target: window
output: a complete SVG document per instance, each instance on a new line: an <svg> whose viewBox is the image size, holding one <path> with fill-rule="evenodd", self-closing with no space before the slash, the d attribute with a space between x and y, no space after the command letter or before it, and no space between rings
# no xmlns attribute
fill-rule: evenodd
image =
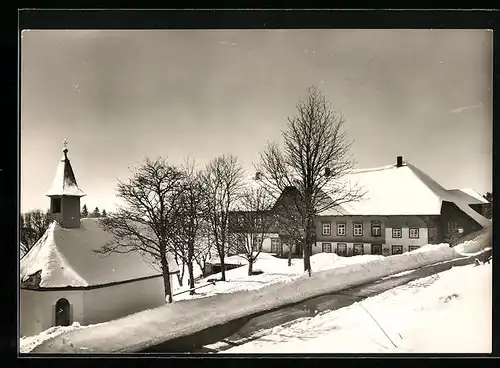
<svg viewBox="0 0 500 368"><path fill-rule="evenodd" d="M371 247L371 254L376 255L382 255L382 245L380 244L372 244Z"/></svg>
<svg viewBox="0 0 500 368"><path fill-rule="evenodd" d="M459 230L458 229L459 227L457 222L453 221L449 221L448 224L448 230L453 231Z"/></svg>
<svg viewBox="0 0 500 368"><path fill-rule="evenodd" d="M278 218L275 218L273 222L274 229L276 229L276 230L280 228L280 222Z"/></svg>
<svg viewBox="0 0 500 368"><path fill-rule="evenodd" d="M244 236L238 236L237 239L237 249L238 253L246 253L246 244L247 238L246 240L246 235Z"/></svg>
<svg viewBox="0 0 500 368"><path fill-rule="evenodd" d="M347 256L347 244L343 243L338 243L337 246L337 255L342 256Z"/></svg>
<svg viewBox="0 0 500 368"><path fill-rule="evenodd" d="M331 243L322 243L322 252L327 253L331 253L332 251Z"/></svg>
<svg viewBox="0 0 500 368"><path fill-rule="evenodd" d="M354 256L359 255L363 255L364 253L364 245L362 244L354 244L353 253Z"/></svg>
<svg viewBox="0 0 500 368"><path fill-rule="evenodd" d="M277 254L281 253L280 248L280 239L278 238L272 238L271 241L271 252Z"/></svg>
<svg viewBox="0 0 500 368"><path fill-rule="evenodd" d="M409 231L409 238L416 239L420 238L419 237L419 229L417 228L410 228Z"/></svg>
<svg viewBox="0 0 500 368"><path fill-rule="evenodd" d="M381 235L381 228L380 224L372 224L371 233L372 233L372 237L380 237Z"/></svg>
<svg viewBox="0 0 500 368"><path fill-rule="evenodd" d="M359 223L355 223L353 226L353 235L356 236L362 236L363 234L363 225Z"/></svg>
<svg viewBox="0 0 500 368"><path fill-rule="evenodd" d="M409 246L409 252L413 251L420 248L419 246Z"/></svg>
<svg viewBox="0 0 500 368"><path fill-rule="evenodd" d="M243 226L244 224L244 216L240 214L239 216L238 214L238 224L239 226Z"/></svg>
<svg viewBox="0 0 500 368"><path fill-rule="evenodd" d="M392 255L401 254L403 253L403 246L401 245L392 245Z"/></svg>
<svg viewBox="0 0 500 368"><path fill-rule="evenodd" d="M252 251L258 251L261 245L261 241L260 237L253 237Z"/></svg>
<svg viewBox="0 0 500 368"><path fill-rule="evenodd" d="M392 231L392 238L400 238L402 237L402 233L401 228L393 228Z"/></svg>
<svg viewBox="0 0 500 368"><path fill-rule="evenodd" d="M340 236L345 236L346 234L346 225L344 224L337 224L337 235Z"/></svg>
<svg viewBox="0 0 500 368"><path fill-rule="evenodd" d="M262 225L262 218L260 217L258 217L254 219L255 226L259 227L260 226Z"/></svg>
<svg viewBox="0 0 500 368"><path fill-rule="evenodd" d="M59 198L52 198L52 213L61 213L61 199Z"/></svg>
<svg viewBox="0 0 500 368"><path fill-rule="evenodd" d="M327 223L323 223L322 226L322 235L331 235L331 224Z"/></svg>

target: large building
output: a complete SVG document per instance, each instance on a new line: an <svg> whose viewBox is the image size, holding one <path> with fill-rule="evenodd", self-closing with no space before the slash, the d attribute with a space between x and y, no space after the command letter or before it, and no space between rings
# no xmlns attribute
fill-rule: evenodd
<svg viewBox="0 0 500 368"><path fill-rule="evenodd" d="M114 253L106 255L93 252L103 245L113 241L113 237L100 226L99 219L80 219L80 198L85 195L78 186L65 147L63 156L59 164L54 181L47 195L50 199L50 211L54 220L44 235L20 261L20 336L30 336L57 325L69 325L76 321L83 325L104 322L146 309L163 305L165 301L163 277L155 261L133 252L124 254ZM173 258L169 253L168 260L172 285L174 280L173 275L179 272L179 267Z"/></svg>
<svg viewBox="0 0 500 368"><path fill-rule="evenodd" d="M447 190L411 163L403 161L399 156L395 164L378 168L352 171L341 179L340 187L356 187L365 193L361 200L342 204L319 213L315 222L315 241L312 248L313 253L332 252L342 256L369 254L392 255L414 250L423 245L444 242L452 242L457 238L491 225L491 221L481 215L479 210L473 208L475 204L484 203L478 194L470 190ZM297 254L301 253L300 239L292 245L283 228L275 227L268 230L262 245L262 251L280 254L286 253L290 249ZM292 188L287 188L287 193L283 193L279 201L285 201L287 196L297 195L297 191Z"/></svg>

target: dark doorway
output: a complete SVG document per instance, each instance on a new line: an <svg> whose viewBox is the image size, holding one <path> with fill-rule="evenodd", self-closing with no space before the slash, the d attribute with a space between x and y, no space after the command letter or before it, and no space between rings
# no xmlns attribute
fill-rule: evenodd
<svg viewBox="0 0 500 368"><path fill-rule="evenodd" d="M371 247L371 254L374 255L382 255L382 245L380 244L372 244Z"/></svg>
<svg viewBox="0 0 500 368"><path fill-rule="evenodd" d="M56 326L69 326L70 324L70 304L68 300L64 298L58 300L55 306L55 321Z"/></svg>

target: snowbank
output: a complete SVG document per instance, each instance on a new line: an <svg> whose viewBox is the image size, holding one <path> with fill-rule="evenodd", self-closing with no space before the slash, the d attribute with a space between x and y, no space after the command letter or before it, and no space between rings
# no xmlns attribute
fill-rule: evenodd
<svg viewBox="0 0 500 368"><path fill-rule="evenodd" d="M436 263L451 260L460 256L447 244L425 246L417 251L372 260L366 263L346 265L332 269L313 273L311 278L304 274L298 277L292 282L277 283L250 293L246 291L222 294L207 298L180 301L154 309L141 312L91 328L67 333L63 338L57 337L38 346L32 352L91 353L104 353L135 352L167 340L194 333L212 326L225 323L236 319L299 302L305 299L342 290L357 285L377 280L390 275Z"/></svg>
<svg viewBox="0 0 500 368"><path fill-rule="evenodd" d="M304 318L267 330L259 331L241 344L223 351L225 353L410 353L490 353L492 340L492 268L491 263L477 267L471 265L453 268L427 278L414 281L340 309L319 314L312 318ZM370 316L374 317L388 336L388 338ZM206 347L218 349L217 343Z"/></svg>
<svg viewBox="0 0 500 368"><path fill-rule="evenodd" d="M454 247L456 253L465 256L473 256L479 254L483 250L489 247L491 247L492 243L492 233L491 228L486 228L479 232L476 237L474 237L471 239L463 242L459 244Z"/></svg>
<svg viewBox="0 0 500 368"><path fill-rule="evenodd" d="M292 281L303 275L303 259L292 259L292 265L288 267L288 260L265 253L261 253L254 264L253 270L264 272L260 274L248 276L248 261L241 257L237 256L228 257L234 265L239 261L242 266L232 270L226 271L226 282L218 282L214 285L209 283L209 279L220 279L221 273L217 274L211 275L204 279L200 280L197 284L206 286L196 290L196 294L192 295L185 293L173 296L175 301L180 300L202 298L225 293L233 293L237 291L250 290L258 290L273 284L288 282ZM341 257L332 253L321 253L311 256L312 269L316 272L342 267L351 264L362 264L367 263L373 260L385 258L383 256L373 255L364 255L349 257ZM188 286L175 290L175 293L179 293L182 289L186 290Z"/></svg>
<svg viewBox="0 0 500 368"><path fill-rule="evenodd" d="M20 342L20 353L27 353L31 351L35 347L39 345L43 342L67 332L77 330L83 328L88 328L93 326L97 326L98 324L93 325L81 326L78 322L74 322L71 326L55 326L48 329L35 336L21 337Z"/></svg>

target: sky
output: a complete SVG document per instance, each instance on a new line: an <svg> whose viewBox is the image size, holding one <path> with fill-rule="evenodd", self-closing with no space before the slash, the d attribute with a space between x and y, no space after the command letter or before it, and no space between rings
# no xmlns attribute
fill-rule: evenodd
<svg viewBox="0 0 500 368"><path fill-rule="evenodd" d="M147 157L165 156L172 164L181 164L186 157L194 158L200 167L222 153L234 153L250 174L267 141L282 142L281 131L286 128L287 117L295 115L297 102L306 96L308 87L316 85L331 103L333 109L343 116L348 137L354 141L351 151L359 169L394 164L398 155L411 162L447 188L473 188L482 193L492 190L492 32L485 30L356 30L347 30L66 30L31 30L23 32L21 42L21 212L50 206L45 194L52 182L65 138L78 185L87 194L81 201L90 209L97 207L112 210L116 202L115 191L117 179L126 180L130 175L130 169Z"/></svg>

